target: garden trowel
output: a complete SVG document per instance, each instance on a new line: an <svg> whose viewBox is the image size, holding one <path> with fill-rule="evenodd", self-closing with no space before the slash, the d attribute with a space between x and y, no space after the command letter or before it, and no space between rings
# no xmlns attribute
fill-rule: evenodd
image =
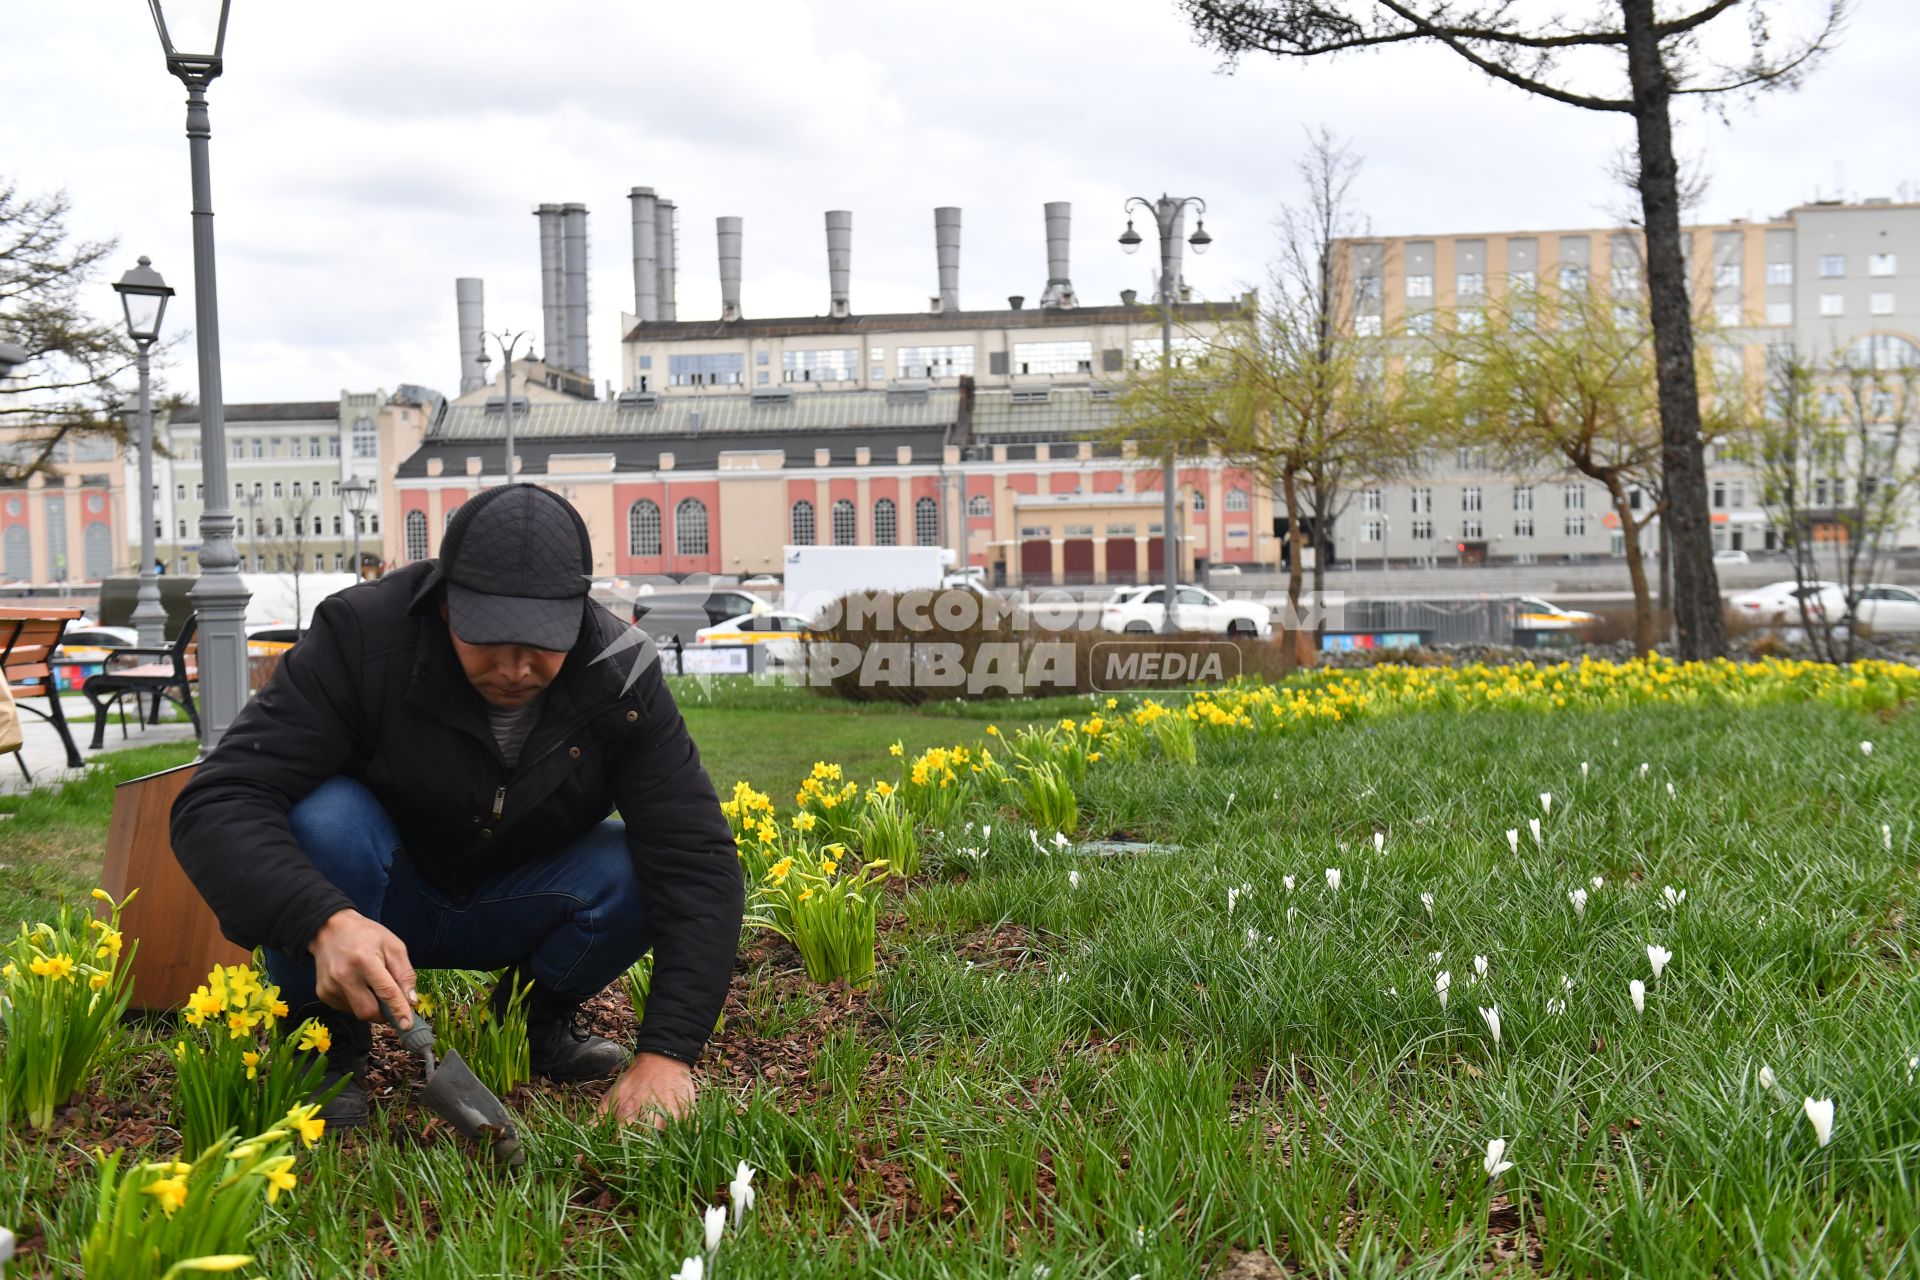
<svg viewBox="0 0 1920 1280"><path fill-rule="evenodd" d="M432 1023L415 1011L411 1026L402 1030L382 1003L381 1010L407 1050L424 1061L425 1084L421 1097L429 1109L452 1125L461 1134L488 1149L495 1161L511 1169L525 1164L525 1155L510 1115L497 1097L478 1079L456 1051L450 1050L436 1061Z"/></svg>

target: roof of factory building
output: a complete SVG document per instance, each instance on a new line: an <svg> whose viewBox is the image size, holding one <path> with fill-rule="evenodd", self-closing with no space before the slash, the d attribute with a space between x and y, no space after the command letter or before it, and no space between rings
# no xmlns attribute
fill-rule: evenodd
<svg viewBox="0 0 1920 1280"><path fill-rule="evenodd" d="M625 342L712 340L741 337L776 337L888 332L1064 327L1098 324L1149 324L1157 322L1160 310L1148 301L1134 304L1086 305L1067 308L1024 307L1017 309L974 310L756 319L637 322L626 332ZM1215 321L1245 304L1238 299L1216 302L1191 302L1175 304L1175 322Z"/></svg>

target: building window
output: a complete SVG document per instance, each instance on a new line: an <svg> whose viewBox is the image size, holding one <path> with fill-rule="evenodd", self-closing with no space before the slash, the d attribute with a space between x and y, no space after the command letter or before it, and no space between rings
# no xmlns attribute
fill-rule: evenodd
<svg viewBox="0 0 1920 1280"><path fill-rule="evenodd" d="M832 544L836 546L851 546L857 544L857 518L853 502L843 498L834 501L831 508L831 530Z"/></svg>
<svg viewBox="0 0 1920 1280"><path fill-rule="evenodd" d="M1250 493L1244 488L1236 486L1228 488L1225 495L1224 504L1224 509L1229 512L1247 512L1250 508Z"/></svg>
<svg viewBox="0 0 1920 1280"><path fill-rule="evenodd" d="M1206 495L1203 490L1196 488L1191 491L1190 510L1195 513L1204 513L1207 509Z"/></svg>
<svg viewBox="0 0 1920 1280"><path fill-rule="evenodd" d="M1082 373L1090 374L1092 370L1092 341L1079 341L1015 343L1013 363L1015 373L1052 375Z"/></svg>
<svg viewBox="0 0 1920 1280"><path fill-rule="evenodd" d="M1794 264L1790 261L1783 262L1769 262L1766 267L1766 283L1770 285L1792 285L1794 281Z"/></svg>
<svg viewBox="0 0 1920 1280"><path fill-rule="evenodd" d="M629 554L637 556L660 556L662 548L662 525L660 508L655 502L644 498L634 502L629 509L628 516Z"/></svg>
<svg viewBox="0 0 1920 1280"><path fill-rule="evenodd" d="M1844 300L1843 295L1836 293L1822 293L1819 298L1819 314L1823 317L1838 317L1844 315Z"/></svg>
<svg viewBox="0 0 1920 1280"><path fill-rule="evenodd" d="M1514 538L1519 539L1531 539L1535 534L1534 521L1531 516L1517 516L1514 521Z"/></svg>
<svg viewBox="0 0 1920 1280"><path fill-rule="evenodd" d="M858 349L828 349L824 350L789 350L782 353L783 381L789 383L857 381L859 377L860 355Z"/></svg>
<svg viewBox="0 0 1920 1280"><path fill-rule="evenodd" d="M701 353L703 354L669 355L670 384L674 386L738 385L744 382L744 355L739 353Z"/></svg>
<svg viewBox="0 0 1920 1280"><path fill-rule="evenodd" d="M291 487L292 497L303 497L303 483L297 480L292 482Z"/></svg>
<svg viewBox="0 0 1920 1280"><path fill-rule="evenodd" d="M1485 295L1485 273L1478 271L1456 273L1456 293L1464 296Z"/></svg>
<svg viewBox="0 0 1920 1280"><path fill-rule="evenodd" d="M1537 289L1537 273L1530 269L1511 270L1508 274L1508 282L1510 290L1521 292L1529 292Z"/></svg>
<svg viewBox="0 0 1920 1280"><path fill-rule="evenodd" d="M973 344L900 348L897 354L899 377L936 379L971 375L975 369L976 348Z"/></svg>
<svg viewBox="0 0 1920 1280"><path fill-rule="evenodd" d="M178 537L183 540L188 536L187 529L187 520L180 520L178 523Z"/></svg>
<svg viewBox="0 0 1920 1280"><path fill-rule="evenodd" d="M343 534L343 522L342 517L336 515L332 517L332 535L337 538Z"/></svg>
<svg viewBox="0 0 1920 1280"><path fill-rule="evenodd" d="M1584 537L1586 533L1586 518L1584 514L1568 514L1565 519L1565 536L1570 537Z"/></svg>
<svg viewBox="0 0 1920 1280"><path fill-rule="evenodd" d="M983 494L974 494L968 501L968 515L974 517L991 517L991 502L988 496Z"/></svg>
<svg viewBox="0 0 1920 1280"><path fill-rule="evenodd" d="M886 348L882 346L874 346L869 349L868 354L870 364L869 373L870 381L877 384L884 382L886 374Z"/></svg>
<svg viewBox="0 0 1920 1280"><path fill-rule="evenodd" d="M1413 514L1420 516L1429 516L1433 514L1433 490L1423 485L1413 491Z"/></svg>
<svg viewBox="0 0 1920 1280"><path fill-rule="evenodd" d="M1362 527L1362 540L1369 543L1378 543L1383 540L1384 524L1382 520L1376 518L1364 521Z"/></svg>
<svg viewBox="0 0 1920 1280"><path fill-rule="evenodd" d="M283 496L283 485L281 481L276 480L271 483L272 497L279 498Z"/></svg>
<svg viewBox="0 0 1920 1280"><path fill-rule="evenodd" d="M1131 538L1135 536L1137 527L1134 523L1112 523L1105 526L1105 536L1109 538Z"/></svg>
<svg viewBox="0 0 1920 1280"><path fill-rule="evenodd" d="M1354 330L1357 336L1366 337L1380 337L1383 331L1383 318L1377 314L1360 314L1355 317L1354 324Z"/></svg>
<svg viewBox="0 0 1920 1280"><path fill-rule="evenodd" d="M308 441L308 456L319 459L322 455L322 439L318 436L309 436Z"/></svg>
<svg viewBox="0 0 1920 1280"><path fill-rule="evenodd" d="M265 438L255 437L249 441L251 459L262 459L265 455L264 450Z"/></svg>
<svg viewBox="0 0 1920 1280"><path fill-rule="evenodd" d="M1843 278L1845 274L1845 255L1821 255L1818 261L1818 273L1821 278Z"/></svg>
<svg viewBox="0 0 1920 1280"><path fill-rule="evenodd" d="M1641 281L1641 273L1637 263L1616 263L1611 269L1611 292L1616 295L1635 294L1639 292Z"/></svg>
<svg viewBox="0 0 1920 1280"><path fill-rule="evenodd" d="M678 503L676 509L676 556L703 556L708 554L709 541L708 532L708 513L705 504L697 498L685 498Z"/></svg>
<svg viewBox="0 0 1920 1280"><path fill-rule="evenodd" d="M1431 298L1433 294L1433 278L1431 274L1408 274L1405 280L1405 296L1409 298Z"/></svg>
<svg viewBox="0 0 1920 1280"><path fill-rule="evenodd" d="M1585 501L1586 491L1584 485L1578 482L1568 482L1562 485L1563 507L1566 511L1577 511L1585 509Z"/></svg>
<svg viewBox="0 0 1920 1280"><path fill-rule="evenodd" d="M1718 303L1715 307L1715 313L1716 323L1723 327L1731 328L1740 326L1743 320L1742 309L1738 302L1732 303Z"/></svg>
<svg viewBox="0 0 1920 1280"><path fill-rule="evenodd" d="M790 531L792 543L796 545L814 545L816 538L815 514L813 505L810 501L802 499L793 504L790 513Z"/></svg>
<svg viewBox="0 0 1920 1280"><path fill-rule="evenodd" d="M1434 331L1435 323L1435 312L1430 309L1409 312L1407 319L1407 329L1410 334L1417 335L1425 335L1430 334Z"/></svg>
<svg viewBox="0 0 1920 1280"><path fill-rule="evenodd" d="M932 497L924 496L916 500L914 512L915 534L916 546L939 546L939 527L937 502Z"/></svg>
<svg viewBox="0 0 1920 1280"><path fill-rule="evenodd" d="M1464 486L1461 495L1462 503L1461 508L1463 512L1477 513L1482 510L1482 495L1480 486Z"/></svg>
<svg viewBox="0 0 1920 1280"><path fill-rule="evenodd" d="M1897 270L1897 256L1893 253L1875 253L1869 255L1869 264L1868 275L1874 277L1890 277L1895 275Z"/></svg>
<svg viewBox="0 0 1920 1280"><path fill-rule="evenodd" d="M1384 510L1384 498L1383 491L1378 488L1368 488L1361 492L1362 512L1369 514L1378 514Z"/></svg>
<svg viewBox="0 0 1920 1280"><path fill-rule="evenodd" d="M1715 265L1714 285L1718 288L1740 288L1743 279L1742 267L1739 262L1723 262Z"/></svg>
<svg viewBox="0 0 1920 1280"><path fill-rule="evenodd" d="M236 437L231 443L231 457L236 460L243 459L246 455L246 450L245 441Z"/></svg>
<svg viewBox="0 0 1920 1280"><path fill-rule="evenodd" d="M1414 519L1411 524L1411 536L1417 541L1430 541L1433 537L1433 525L1431 519Z"/></svg>
<svg viewBox="0 0 1920 1280"><path fill-rule="evenodd" d="M1485 324L1485 313L1483 309L1470 307L1460 309L1456 312L1455 321L1457 330L1461 332L1476 332L1482 330Z"/></svg>
<svg viewBox="0 0 1920 1280"><path fill-rule="evenodd" d="M1793 320L1793 308L1791 302L1768 302L1766 306L1766 321L1769 326L1782 326L1791 325Z"/></svg>
<svg viewBox="0 0 1920 1280"><path fill-rule="evenodd" d="M1722 480L1716 480L1711 483L1710 490L1710 505L1713 510L1723 510L1726 505L1726 482Z"/></svg>
<svg viewBox="0 0 1920 1280"><path fill-rule="evenodd" d="M873 536L876 545L887 546L897 545L898 537L896 503L890 498L882 497L875 502L873 514Z"/></svg>
<svg viewBox="0 0 1920 1280"><path fill-rule="evenodd" d="M303 457L303 444L301 438L295 437L290 440L290 456L297 459Z"/></svg>
<svg viewBox="0 0 1920 1280"><path fill-rule="evenodd" d="M1895 301L1893 293L1883 292L1878 292L1870 295L1870 314L1877 315L1892 315L1895 310Z"/></svg>
<svg viewBox="0 0 1920 1280"><path fill-rule="evenodd" d="M1165 354L1170 354L1174 368L1189 368L1206 363L1208 350L1206 340L1193 336L1179 336L1172 338ZM1131 344L1131 356L1135 370L1159 369L1163 358L1163 345L1161 339L1134 339Z"/></svg>
<svg viewBox="0 0 1920 1280"><path fill-rule="evenodd" d="M1469 541L1477 541L1484 538L1484 530L1482 521L1478 518L1467 518L1462 521L1462 539Z"/></svg>
<svg viewBox="0 0 1920 1280"><path fill-rule="evenodd" d="M378 457L378 438L376 426L371 418L363 416L355 420L352 429L351 437L352 457L362 459L373 459Z"/></svg>
<svg viewBox="0 0 1920 1280"><path fill-rule="evenodd" d="M1586 267L1576 264L1562 264L1559 269L1559 287L1564 292L1582 292L1587 288L1588 272Z"/></svg>
<svg viewBox="0 0 1920 1280"><path fill-rule="evenodd" d="M1512 490L1513 510L1517 512L1534 510L1533 495L1533 490L1531 486L1517 486Z"/></svg>
<svg viewBox="0 0 1920 1280"><path fill-rule="evenodd" d="M323 522L323 517L315 514L312 518L312 531L315 536L320 536L324 533ZM295 517L295 522L297 527L299 517Z"/></svg>
<svg viewBox="0 0 1920 1280"><path fill-rule="evenodd" d="M1383 297L1383 279L1377 274L1362 274L1355 279L1355 293L1356 309L1361 311L1376 310L1381 304Z"/></svg>
<svg viewBox="0 0 1920 1280"><path fill-rule="evenodd" d="M341 455L341 440L336 436L332 436L327 438L327 457L338 459Z"/></svg>
<svg viewBox="0 0 1920 1280"><path fill-rule="evenodd" d="M423 512L416 510L408 511L404 519L405 554L409 561L419 561L428 557L427 521Z"/></svg>

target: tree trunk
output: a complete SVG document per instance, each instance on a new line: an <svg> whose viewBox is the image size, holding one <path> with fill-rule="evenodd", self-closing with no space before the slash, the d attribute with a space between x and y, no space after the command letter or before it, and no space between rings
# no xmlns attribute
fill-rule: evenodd
<svg viewBox="0 0 1920 1280"><path fill-rule="evenodd" d="M1289 560L1288 581L1288 616L1284 621L1285 629L1293 635L1295 662L1302 667L1311 663L1311 651L1305 647L1305 629L1302 625L1300 600L1303 577L1302 568L1303 541L1301 531L1296 473L1289 466L1283 473L1283 491L1288 521Z"/></svg>
<svg viewBox="0 0 1920 1280"><path fill-rule="evenodd" d="M1678 171L1673 151L1669 110L1672 87L1655 28L1655 0L1621 0L1638 143L1638 176L1647 245L1647 279L1655 350L1662 437L1662 468L1667 510L1663 521L1671 526L1673 603L1681 658L1701 660L1724 655L1726 647L1724 616L1712 554L1711 531L1695 367L1686 263L1681 246Z"/></svg>
<svg viewBox="0 0 1920 1280"><path fill-rule="evenodd" d="M1625 485L1616 476L1603 479L1617 518L1620 522L1625 556L1633 595L1634 621L1634 643L1637 654L1643 657L1653 652L1655 641L1655 621L1651 593L1641 548L1640 527L1636 525Z"/></svg>

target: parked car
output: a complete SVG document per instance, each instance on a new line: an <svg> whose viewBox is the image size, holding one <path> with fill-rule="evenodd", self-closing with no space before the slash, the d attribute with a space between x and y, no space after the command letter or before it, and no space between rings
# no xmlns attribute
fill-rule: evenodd
<svg viewBox="0 0 1920 1280"><path fill-rule="evenodd" d="M1262 603L1247 601L1228 601L1198 586L1182 585L1176 589L1174 620L1179 630L1208 632L1219 634L1268 636L1272 630L1271 611ZM1100 628L1106 632L1147 633L1159 631L1165 619L1165 589L1162 585L1140 588L1124 599L1109 601L1102 609Z"/></svg>
<svg viewBox="0 0 1920 1280"><path fill-rule="evenodd" d="M1228 563L1209 566L1207 574L1210 578L1233 577L1239 577L1242 573L1241 565Z"/></svg>
<svg viewBox="0 0 1920 1280"><path fill-rule="evenodd" d="M1800 602L1802 594L1808 597L1808 616L1818 620L1830 606L1838 613L1844 610L1844 600L1838 583L1823 580L1809 583L1803 588L1796 580L1784 580L1734 594L1728 598L1728 604L1743 617L1757 624L1770 625L1797 625L1803 623Z"/></svg>
<svg viewBox="0 0 1920 1280"><path fill-rule="evenodd" d="M1516 628L1538 631L1567 631L1576 630L1598 622L1598 616L1590 612L1566 609L1537 597L1522 597L1517 600L1518 610L1514 624Z"/></svg>
<svg viewBox="0 0 1920 1280"><path fill-rule="evenodd" d="M266 656L284 653L302 637L304 631L284 621L250 625L246 628L248 651L251 656Z"/></svg>
<svg viewBox="0 0 1920 1280"><path fill-rule="evenodd" d="M60 659L70 661L100 661L105 655L101 651L138 646L138 633L134 628L96 624L79 619L64 632L60 652Z"/></svg>
<svg viewBox="0 0 1920 1280"><path fill-rule="evenodd" d="M1870 584L1861 594L1855 609L1856 620L1863 632L1894 633L1920 633L1920 591L1896 584Z"/></svg>
<svg viewBox="0 0 1920 1280"><path fill-rule="evenodd" d="M774 606L764 597L734 587L642 589L633 604L633 622L643 627L657 644L692 643L699 629L715 626L740 615L769 611Z"/></svg>
<svg viewBox="0 0 1920 1280"><path fill-rule="evenodd" d="M765 647L768 665L796 665L804 658L804 643L809 629L808 620L795 613L773 610L742 614L696 631L694 645L746 644Z"/></svg>
<svg viewBox="0 0 1920 1280"><path fill-rule="evenodd" d="M1725 549L1715 552L1712 558L1715 564L1746 564L1751 563L1751 558L1746 550L1739 549Z"/></svg>

